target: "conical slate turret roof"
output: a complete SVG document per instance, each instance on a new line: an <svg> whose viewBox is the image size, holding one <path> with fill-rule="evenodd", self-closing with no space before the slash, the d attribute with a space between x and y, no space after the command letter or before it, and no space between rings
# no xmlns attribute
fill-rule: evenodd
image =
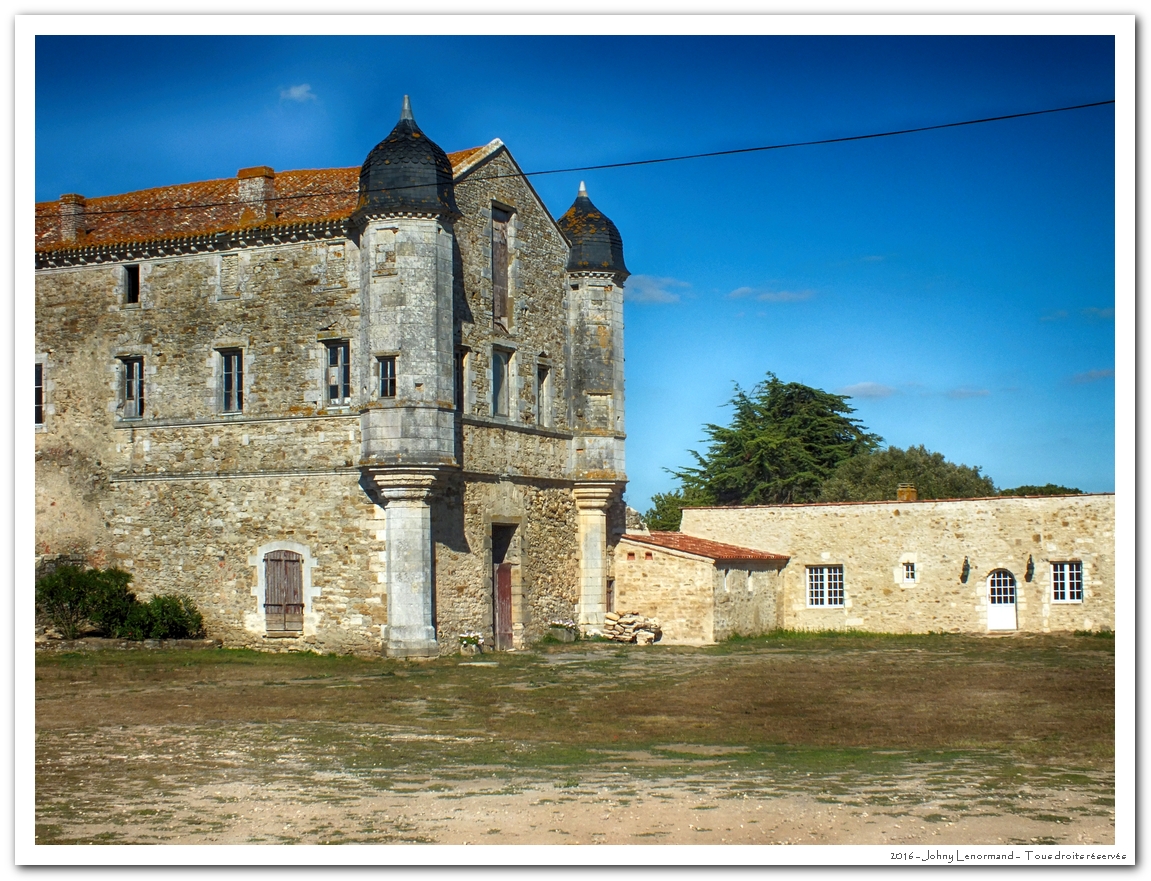
<svg viewBox="0 0 1151 881"><path fill-rule="evenodd" d="M566 268L570 272L593 271L629 274L624 262L622 240L619 231L613 222L599 211L589 199L583 182L581 182L576 201L557 222L571 246Z"/></svg>
<svg viewBox="0 0 1151 881"><path fill-rule="evenodd" d="M454 195L452 167L444 151L421 132L412 115L409 98L405 95L400 120L390 134L369 153L362 166L359 181L359 198L356 217L379 213L459 214Z"/></svg>

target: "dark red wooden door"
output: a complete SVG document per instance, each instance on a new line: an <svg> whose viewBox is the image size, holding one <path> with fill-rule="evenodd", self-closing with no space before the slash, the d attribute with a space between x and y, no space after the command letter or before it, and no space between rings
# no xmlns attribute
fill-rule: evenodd
<svg viewBox="0 0 1151 881"><path fill-rule="evenodd" d="M266 589L265 604L266 627L268 631L303 631L302 555L289 551L273 551L265 556L265 585Z"/></svg>
<svg viewBox="0 0 1151 881"><path fill-rule="evenodd" d="M494 625L496 646L496 650L507 650L512 648L512 628L511 599L512 563L502 563L496 566L495 615Z"/></svg>

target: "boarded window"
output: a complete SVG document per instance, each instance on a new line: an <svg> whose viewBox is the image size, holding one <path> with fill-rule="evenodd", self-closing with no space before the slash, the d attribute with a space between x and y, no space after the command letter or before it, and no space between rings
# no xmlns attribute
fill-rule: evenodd
<svg viewBox="0 0 1151 881"><path fill-rule="evenodd" d="M227 254L221 256L220 277L220 297L225 299L239 297L239 254Z"/></svg>
<svg viewBox="0 0 1151 881"><path fill-rule="evenodd" d="M537 363L536 402L536 424L542 427L550 427L552 423L552 385L551 372L549 366L543 363Z"/></svg>
<svg viewBox="0 0 1151 881"><path fill-rule="evenodd" d="M265 607L266 629L270 632L303 631L302 555L289 551L272 551L265 556Z"/></svg>
<svg viewBox="0 0 1151 881"><path fill-rule="evenodd" d="M491 252L492 256L493 316L495 321L507 328L508 304L508 225L511 215L508 211L493 207L492 212L492 229Z"/></svg>

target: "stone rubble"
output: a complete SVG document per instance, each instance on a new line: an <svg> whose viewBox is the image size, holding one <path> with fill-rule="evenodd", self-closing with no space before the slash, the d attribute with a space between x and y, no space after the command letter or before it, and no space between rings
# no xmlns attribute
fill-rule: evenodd
<svg viewBox="0 0 1151 881"><path fill-rule="evenodd" d="M614 641L644 645L649 645L659 640L663 634L657 619L643 616L636 612L626 612L622 613L608 612L605 616L605 621L603 629L603 636Z"/></svg>

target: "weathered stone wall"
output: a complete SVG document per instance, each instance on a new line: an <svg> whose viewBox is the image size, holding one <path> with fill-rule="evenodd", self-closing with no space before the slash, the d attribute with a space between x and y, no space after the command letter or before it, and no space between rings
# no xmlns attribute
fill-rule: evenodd
<svg viewBox="0 0 1151 881"><path fill-rule="evenodd" d="M745 568L724 568L724 564L717 564L713 593L715 598L714 627L714 640L718 642L734 636L754 636L774 630L779 626L777 614L777 592L780 586L779 572L778 568L761 565Z"/></svg>
<svg viewBox="0 0 1151 881"><path fill-rule="evenodd" d="M852 628L890 632L987 631L987 578L994 569L1007 569L1017 582L1018 629L1034 631L1093 630L1115 627L1114 495L1077 496L684 509L683 533L791 556L782 572L781 625L797 629ZM841 609L806 607L806 566L843 565L846 604ZM1051 562L1078 560L1083 564L1084 598L1081 603L1052 603ZM903 562L915 563L916 582L902 583ZM964 559L970 568L964 581ZM1033 567L1028 581L1028 559Z"/></svg>
<svg viewBox="0 0 1151 881"><path fill-rule="evenodd" d="M703 645L715 642L716 590L717 573L714 561L682 553L661 550L648 545L630 542L624 537L616 548L615 569L615 607L617 611L637 612L641 615L658 619L663 633L661 642L667 644Z"/></svg>

